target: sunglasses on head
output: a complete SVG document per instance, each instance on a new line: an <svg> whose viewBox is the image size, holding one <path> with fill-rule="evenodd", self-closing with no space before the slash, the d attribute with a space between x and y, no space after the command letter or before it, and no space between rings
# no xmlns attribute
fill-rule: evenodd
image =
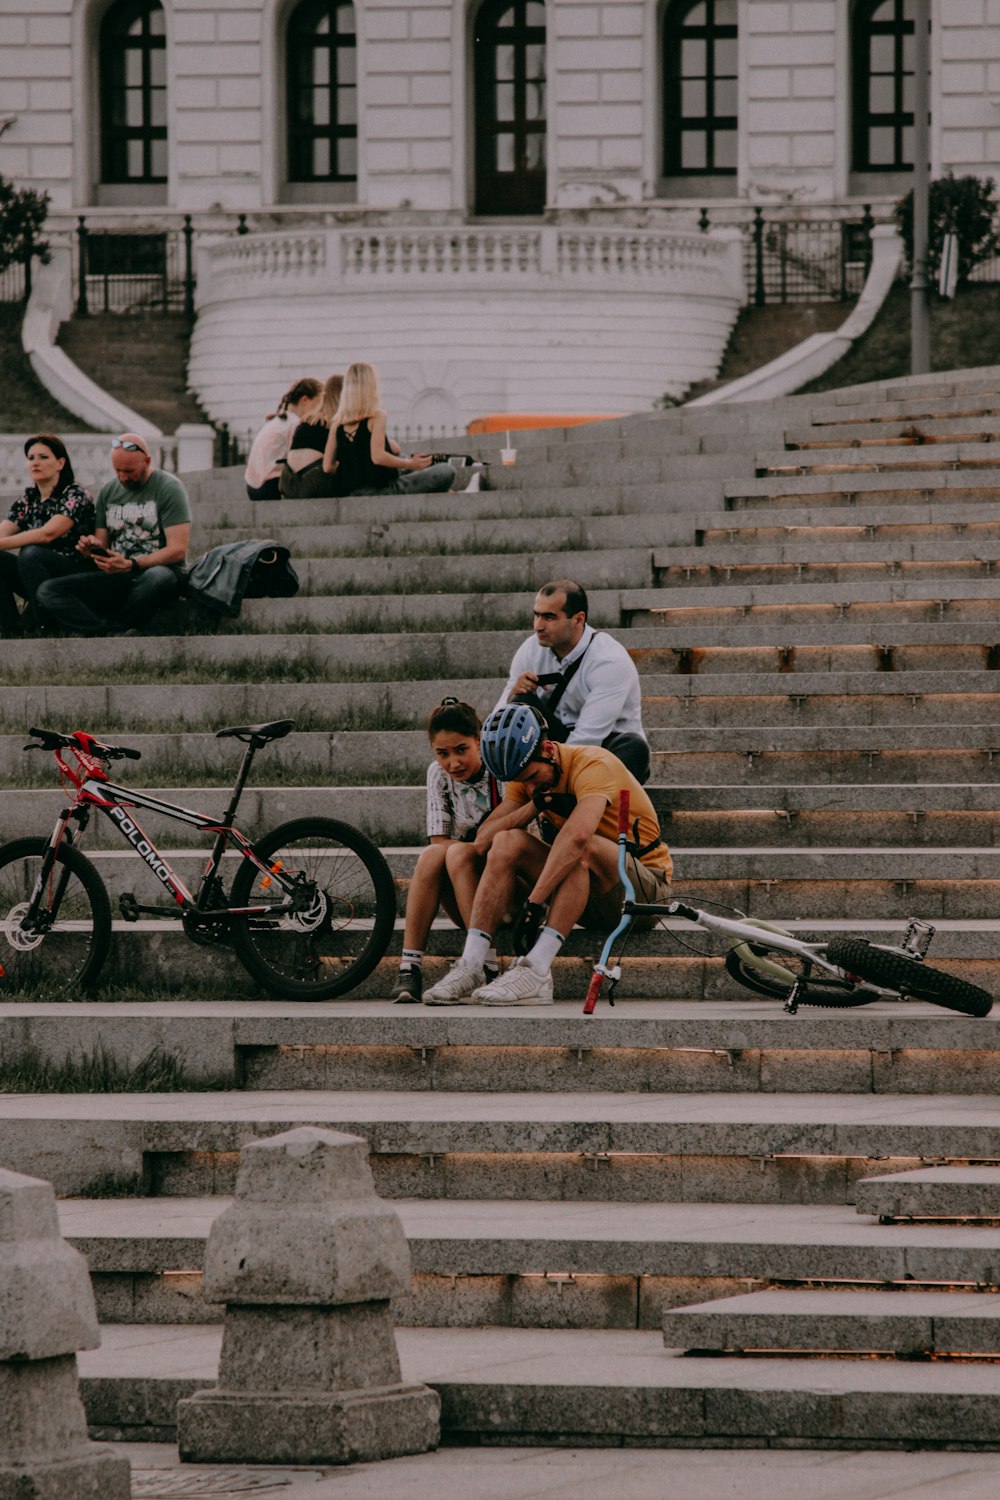
<svg viewBox="0 0 1000 1500"><path fill-rule="evenodd" d="M112 439L111 450L122 449L128 452L140 453L148 457L147 451L139 444L131 440L119 438Z"/></svg>

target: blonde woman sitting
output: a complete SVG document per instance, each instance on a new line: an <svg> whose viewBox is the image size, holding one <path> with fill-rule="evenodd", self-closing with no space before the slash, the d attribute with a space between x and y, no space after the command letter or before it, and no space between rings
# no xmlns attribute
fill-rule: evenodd
<svg viewBox="0 0 1000 1500"><path fill-rule="evenodd" d="M377 374L370 364L359 362L350 364L345 376L338 409L332 423L323 458L323 469L334 481L337 495L409 494L448 491L455 482L455 469L449 462L434 463L430 455L419 453L401 456L398 445L386 436L387 416L381 408Z"/></svg>

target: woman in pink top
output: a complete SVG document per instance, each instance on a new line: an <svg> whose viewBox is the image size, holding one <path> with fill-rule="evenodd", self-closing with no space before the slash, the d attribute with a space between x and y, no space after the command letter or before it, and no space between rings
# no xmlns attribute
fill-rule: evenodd
<svg viewBox="0 0 1000 1500"><path fill-rule="evenodd" d="M268 415L252 446L245 472L245 479L248 497L252 500L280 500L279 481L292 434L299 422L315 410L322 396L323 383L313 377L302 377L283 395L275 412Z"/></svg>

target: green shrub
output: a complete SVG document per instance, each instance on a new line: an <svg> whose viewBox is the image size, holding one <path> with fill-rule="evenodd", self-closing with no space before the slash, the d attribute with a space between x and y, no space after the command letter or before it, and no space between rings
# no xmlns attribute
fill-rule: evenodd
<svg viewBox="0 0 1000 1500"><path fill-rule="evenodd" d="M29 251L45 264L50 260L48 244L40 238L40 232L47 216L49 203L48 195L28 188L19 189L8 179L0 177L0 271L7 269L10 265L26 261Z"/></svg>
<svg viewBox="0 0 1000 1500"><path fill-rule="evenodd" d="M956 233L959 249L958 284L964 283L975 266L997 254L1000 246L1000 204L994 179L971 176L955 177L950 173L929 184L929 236L927 269L929 278L937 277L944 235L950 232ZM895 216L911 265L913 248L913 195L912 190L896 205Z"/></svg>

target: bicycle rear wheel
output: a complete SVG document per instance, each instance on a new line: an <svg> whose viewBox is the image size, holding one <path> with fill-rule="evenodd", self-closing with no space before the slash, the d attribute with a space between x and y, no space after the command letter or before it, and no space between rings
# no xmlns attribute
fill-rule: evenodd
<svg viewBox="0 0 1000 1500"><path fill-rule="evenodd" d="M982 1017L991 1012L993 997L983 989L907 956L872 944L867 939L856 937L836 938L827 945L826 955L829 961L845 971L869 982L895 991L903 996L925 1001L975 1017Z"/></svg>
<svg viewBox="0 0 1000 1500"><path fill-rule="evenodd" d="M800 984L796 1003L806 1006L834 1008L852 1008L871 1003L880 998L877 992L860 989L851 983L823 973L816 975L807 961L758 943L740 943L728 951L725 957L725 969L734 980L755 993L782 1000L786 999L794 983Z"/></svg>
<svg viewBox="0 0 1000 1500"><path fill-rule="evenodd" d="M359 830L335 820L309 817L278 826L253 846L264 864L303 881L313 898L307 909L294 914L232 919L231 932L236 953L251 975L267 990L284 998L319 1001L341 996L361 983L375 968L389 946L396 914L396 888L390 869L379 849ZM283 906L288 899L279 883L246 860L232 882L232 906Z"/></svg>
<svg viewBox="0 0 1000 1500"><path fill-rule="evenodd" d="M63 845L57 852L53 868L34 911L29 904L49 843L43 838L25 838L0 847L0 996L62 994L85 988L96 979L110 949L112 926L110 904L102 879L91 862L73 846Z"/></svg>

